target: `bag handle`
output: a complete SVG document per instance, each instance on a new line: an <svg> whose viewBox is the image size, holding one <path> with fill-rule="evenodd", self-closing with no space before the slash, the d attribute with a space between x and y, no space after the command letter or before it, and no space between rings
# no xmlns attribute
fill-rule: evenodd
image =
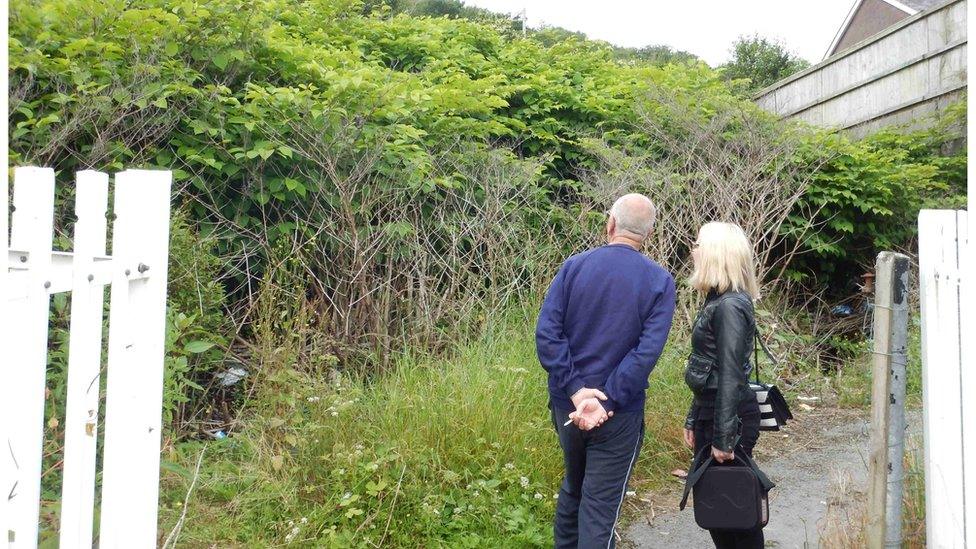
<svg viewBox="0 0 976 549"><path fill-rule="evenodd" d="M683 511L686 506L689 494L694 486L701 478L708 467L713 463L714 459L710 451L710 444L700 450L696 455L692 465L699 464L697 467L693 467L693 471L688 475L679 507ZM734 450L734 457L733 461L740 461L753 471L764 491L767 492L772 489L775 485L738 443L738 436L733 446ZM702 463L701 459L708 450L708 457Z"/></svg>

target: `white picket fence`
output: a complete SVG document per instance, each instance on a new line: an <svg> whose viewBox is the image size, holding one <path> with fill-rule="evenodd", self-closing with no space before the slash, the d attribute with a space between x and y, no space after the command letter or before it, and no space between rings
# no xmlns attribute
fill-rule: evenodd
<svg viewBox="0 0 976 549"><path fill-rule="evenodd" d="M60 548L92 548L93 540L102 355L104 286L111 286L110 301L99 542L101 548L155 547L156 535L171 175L168 171L128 170L115 175L111 256L105 256L107 228L106 209L109 193L109 175L89 170L76 173L74 252L52 251L56 175L51 168L21 167L14 171L13 211L8 232L8 182L0 194L4 248L0 257L0 425L0 488L6 499L0 503L0 535L12 549L38 546L43 444L46 428L44 419L50 299L54 293L71 292L68 373L64 433L63 484L60 509Z"/></svg>
<svg viewBox="0 0 976 549"><path fill-rule="evenodd" d="M919 216L919 275L921 288L923 380L923 412L925 448L926 518L927 546L935 549L976 547L976 366L973 353L973 340L976 336L975 313L962 303L972 299L972 249L968 241L967 211L923 210Z"/></svg>

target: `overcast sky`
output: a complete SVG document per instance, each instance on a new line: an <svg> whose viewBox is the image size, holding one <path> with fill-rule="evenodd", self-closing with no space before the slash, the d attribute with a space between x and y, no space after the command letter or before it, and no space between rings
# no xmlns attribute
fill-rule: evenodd
<svg viewBox="0 0 976 549"><path fill-rule="evenodd" d="M793 52L813 63L819 62L855 0L465 0L465 3L503 13L519 13L525 8L530 28L547 24L585 33L590 38L604 40L625 47L663 44L695 54L714 67L728 60L730 44L739 36L757 34L764 37L779 39Z"/></svg>

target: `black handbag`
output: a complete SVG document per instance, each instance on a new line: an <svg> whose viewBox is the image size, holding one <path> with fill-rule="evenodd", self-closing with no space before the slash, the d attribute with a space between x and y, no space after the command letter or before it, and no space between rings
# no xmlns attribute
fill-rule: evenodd
<svg viewBox="0 0 976 549"><path fill-rule="evenodd" d="M685 508L689 492L694 492L693 506L696 523L703 529L737 532L751 531L764 527L769 520L768 493L775 485L758 467L755 461L736 443L733 461L721 464L714 461L710 445L703 447L696 456L686 482L680 506L681 511Z"/></svg>
<svg viewBox="0 0 976 549"><path fill-rule="evenodd" d="M748 385L756 396L760 411L760 431L777 431L793 418L787 402L782 394L776 386L762 383L759 378L759 348L761 347L765 353L775 365L778 361L759 336L758 327L755 331L756 344L755 349L754 372L755 380Z"/></svg>

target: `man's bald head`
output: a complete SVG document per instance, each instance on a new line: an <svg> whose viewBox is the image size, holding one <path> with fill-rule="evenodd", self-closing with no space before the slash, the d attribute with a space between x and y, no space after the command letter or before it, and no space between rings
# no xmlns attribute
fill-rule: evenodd
<svg viewBox="0 0 976 549"><path fill-rule="evenodd" d="M620 197L613 205L610 211L610 216L614 221L616 235L629 237L642 242L651 233L656 215L656 209L652 201L644 195L636 193L632 193Z"/></svg>

